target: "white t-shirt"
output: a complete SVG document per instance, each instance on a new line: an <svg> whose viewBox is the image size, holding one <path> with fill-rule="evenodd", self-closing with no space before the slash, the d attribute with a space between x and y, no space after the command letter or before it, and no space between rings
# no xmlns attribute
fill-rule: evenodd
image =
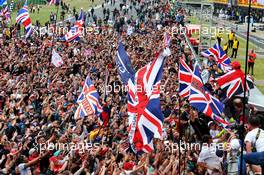
<svg viewBox="0 0 264 175"><path fill-rule="evenodd" d="M212 138L215 138L219 132L218 130L212 130L212 129L209 131Z"/></svg>
<svg viewBox="0 0 264 175"><path fill-rule="evenodd" d="M215 148L206 146L202 146L201 153L200 151L199 157L197 162L201 162L206 164L209 167L207 168L213 169L217 169L221 171L221 160L216 154ZM212 173L211 170L208 169L208 173L210 174Z"/></svg>
<svg viewBox="0 0 264 175"><path fill-rule="evenodd" d="M258 152L263 152L264 150L264 130L260 129L260 133L258 138L256 142L256 138L258 131L259 128L256 128L247 133L246 137L245 138L245 142L249 142L254 145L255 143L255 147L257 151Z"/></svg>
<svg viewBox="0 0 264 175"><path fill-rule="evenodd" d="M20 175L31 175L32 174L30 168L29 167L25 167L25 163L22 163L18 165Z"/></svg>

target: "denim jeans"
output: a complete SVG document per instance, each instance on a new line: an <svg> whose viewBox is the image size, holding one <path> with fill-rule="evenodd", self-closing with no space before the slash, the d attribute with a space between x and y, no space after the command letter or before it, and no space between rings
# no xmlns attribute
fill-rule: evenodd
<svg viewBox="0 0 264 175"><path fill-rule="evenodd" d="M256 165L261 165L262 167L263 169L264 162L264 151L262 152L256 152L248 153L243 155L242 170L242 175L246 175L246 163ZM239 157L238 164L238 169L240 175L240 173L241 157ZM263 171L263 170L262 168L262 173Z"/></svg>

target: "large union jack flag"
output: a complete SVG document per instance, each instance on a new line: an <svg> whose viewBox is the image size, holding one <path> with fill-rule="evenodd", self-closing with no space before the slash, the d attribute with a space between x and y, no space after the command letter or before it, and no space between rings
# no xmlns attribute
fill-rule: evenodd
<svg viewBox="0 0 264 175"><path fill-rule="evenodd" d="M182 98L189 97L191 81L192 80L192 76L193 72L192 71L183 59L180 59L179 69L178 73L179 81L179 94Z"/></svg>
<svg viewBox="0 0 264 175"><path fill-rule="evenodd" d="M145 152L149 152L153 150L153 146L152 146L154 138L161 138L162 134L163 120L164 120L160 104L160 83L162 76L163 63L164 57L160 54L158 58L157 58L151 63L138 70L135 77L136 93L129 91L130 96L133 102L133 105L128 104L128 112L136 114L136 126L134 136L131 137L132 141L142 147Z"/></svg>
<svg viewBox="0 0 264 175"><path fill-rule="evenodd" d="M78 20L76 21L73 27L71 27L70 31L68 31L62 39L63 40L68 42L75 41L79 41L80 39L80 35L81 35L83 31L84 17L84 12L85 11L81 10Z"/></svg>
<svg viewBox="0 0 264 175"><path fill-rule="evenodd" d="M17 24L23 24L23 25L25 28L26 34L26 38L28 38L33 32L32 24L31 21L28 10L27 1L28 0L26 0L24 5L23 8L21 8L18 12L16 20Z"/></svg>
<svg viewBox="0 0 264 175"><path fill-rule="evenodd" d="M239 69L235 69L237 70L233 70L218 78L216 80L221 89L225 91L226 93L226 97L230 98L233 96L238 95L244 92L244 90L249 91L247 90L252 89L254 88L254 84L252 78L248 75L247 77L246 88L244 88L245 80L245 74Z"/></svg>
<svg viewBox="0 0 264 175"><path fill-rule="evenodd" d="M230 64L231 64L231 60L230 59L217 42L215 45L214 43L214 46L201 53L203 56L208 57L211 55L215 58L216 63L217 63L219 68L223 70L224 72L228 72L228 71L232 70L232 68Z"/></svg>
<svg viewBox="0 0 264 175"><path fill-rule="evenodd" d="M212 118L212 119L225 127L229 125L229 123L222 118L221 117L222 114L224 109L224 105L216 98L210 94L204 86L201 79L200 74L200 70L198 65L196 65L194 71L191 84L189 100L191 106L203 113L207 116Z"/></svg>
<svg viewBox="0 0 264 175"><path fill-rule="evenodd" d="M78 116L82 118L82 117L95 114L95 115L99 116L103 110L102 111L102 107L99 101L99 95L90 78L87 76L81 93L77 100L77 102L79 105L75 115L78 119Z"/></svg>
<svg viewBox="0 0 264 175"><path fill-rule="evenodd" d="M127 104L129 119L129 140L131 144L132 149L136 152L139 151L151 152L153 149L153 145L152 143L143 145L143 141L140 132L138 132L137 121L137 109L139 102L138 104L137 89L135 83L135 72L133 68L130 60L128 54L127 54L123 45L121 41L118 47L116 59L116 63L118 70L120 76L123 84L127 86L128 91L127 98L128 106ZM135 138L139 138L138 140Z"/></svg>
<svg viewBox="0 0 264 175"><path fill-rule="evenodd" d="M121 53L119 52L122 50L118 50L117 57L118 67L119 73L124 84L127 84L128 90L128 103L129 125L129 138L131 145L134 145L136 151L140 151L151 152L153 149L153 138L161 138L162 132L163 120L163 116L160 105L160 82L162 77L162 73L164 57L162 53L151 63L138 70L134 76L132 72L128 71L130 68L126 67L126 65L131 65L130 61L125 57L120 57ZM121 64L126 62L130 62L127 64Z"/></svg>

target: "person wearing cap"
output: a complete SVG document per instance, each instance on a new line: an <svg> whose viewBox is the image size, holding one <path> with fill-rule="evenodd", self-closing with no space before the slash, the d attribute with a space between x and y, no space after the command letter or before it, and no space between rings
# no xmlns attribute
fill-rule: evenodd
<svg viewBox="0 0 264 175"><path fill-rule="evenodd" d="M237 57L237 53L239 46L239 42L237 38L238 37L235 37L233 42L233 46L232 49L233 47L231 58L236 58Z"/></svg>
<svg viewBox="0 0 264 175"><path fill-rule="evenodd" d="M239 140L235 138L231 138L231 141L229 143L230 149L226 151L228 152L227 155L226 162L227 160L227 171L228 175L238 175L238 160L240 153L241 155L240 149L241 145L240 147L240 140Z"/></svg>
<svg viewBox="0 0 264 175"><path fill-rule="evenodd" d="M233 61L231 64L232 68L235 70L239 70L241 67L240 63L237 61Z"/></svg>

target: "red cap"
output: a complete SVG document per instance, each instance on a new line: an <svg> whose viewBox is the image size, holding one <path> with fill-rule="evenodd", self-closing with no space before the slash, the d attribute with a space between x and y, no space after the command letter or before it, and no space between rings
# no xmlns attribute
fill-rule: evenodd
<svg viewBox="0 0 264 175"><path fill-rule="evenodd" d="M239 62L237 61L233 61L231 64L231 66L235 69L240 69L241 66Z"/></svg>
<svg viewBox="0 0 264 175"><path fill-rule="evenodd" d="M127 163L124 163L124 168L123 166L124 170L132 170L134 166L134 163L129 162L125 162Z"/></svg>

